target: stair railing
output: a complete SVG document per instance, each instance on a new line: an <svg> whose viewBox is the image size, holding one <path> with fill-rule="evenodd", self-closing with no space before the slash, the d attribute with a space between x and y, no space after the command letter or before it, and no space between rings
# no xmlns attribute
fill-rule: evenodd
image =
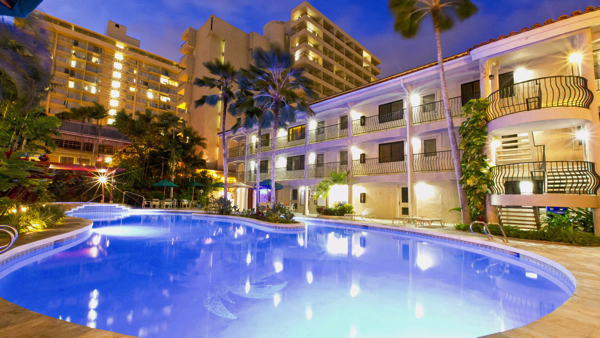
<svg viewBox="0 0 600 338"><path fill-rule="evenodd" d="M142 208L144 207L145 201L145 197L141 195L134 193L130 191L125 191L123 194L122 204L124 204L126 194L134 195L142 198Z"/></svg>
<svg viewBox="0 0 600 338"><path fill-rule="evenodd" d="M7 244L3 245L0 246L0 254L5 252L10 249L17 239L18 237L18 231L14 228L10 226L6 225L0 225L0 232L3 232L9 235L11 241Z"/></svg>

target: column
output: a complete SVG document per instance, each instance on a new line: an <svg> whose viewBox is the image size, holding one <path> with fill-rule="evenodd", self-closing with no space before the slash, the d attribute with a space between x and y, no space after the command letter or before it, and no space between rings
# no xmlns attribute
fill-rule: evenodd
<svg viewBox="0 0 600 338"><path fill-rule="evenodd" d="M353 175L353 164L352 141L351 143L352 137L352 110L349 110L348 115L348 158L348 169L349 173L348 177L350 182L348 185L348 204L354 205L353 184L354 186L353 180L354 182Z"/></svg>
<svg viewBox="0 0 600 338"><path fill-rule="evenodd" d="M308 215L309 213L308 202L308 177L307 172L309 163L308 160L309 157L308 148L309 133L310 133L309 121L308 119L306 124L305 131L305 154L304 177L304 190L303 192L304 196L304 200L303 215Z"/></svg>
<svg viewBox="0 0 600 338"><path fill-rule="evenodd" d="M412 134L412 104L410 98L411 94L412 86L405 84L402 78L401 84L406 96L406 113L405 117L406 121L406 126L407 153L407 168L408 190L409 216L418 216L414 212L415 208L413 208L413 201L417 202L416 201L413 184L414 179L413 156L413 151L411 142Z"/></svg>
<svg viewBox="0 0 600 338"><path fill-rule="evenodd" d="M596 92L595 83L595 77L593 61L592 33L590 28L586 28L576 35L576 45L573 52L581 53L582 56L579 70L582 77L586 78L588 83L588 89L595 93ZM588 133L588 140L585 141L585 160L592 162L596 164L596 172L598 172L598 162L600 159L600 135L598 135L600 129L600 125L598 107L598 102L595 97L590 107L592 121L586 124L585 128ZM594 231L596 236L600 236L600 208L593 208L594 220Z"/></svg>
<svg viewBox="0 0 600 338"><path fill-rule="evenodd" d="M493 92L498 89L498 68L497 62L489 59L481 60L479 65L480 73L480 86L481 98L486 98ZM499 223L499 219L497 207L491 204L491 195L487 194L486 197L486 218L488 222ZM493 137L488 136L486 149L484 150L489 159L493 159L492 150L490 146L493 140Z"/></svg>

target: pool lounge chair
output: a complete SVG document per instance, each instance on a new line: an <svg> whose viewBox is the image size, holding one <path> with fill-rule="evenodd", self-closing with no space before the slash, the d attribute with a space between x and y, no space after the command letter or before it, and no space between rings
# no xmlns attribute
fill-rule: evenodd
<svg viewBox="0 0 600 338"><path fill-rule="evenodd" d="M172 203L173 203L171 199L167 199L163 202L163 206L166 210L166 208L170 208L172 207Z"/></svg>
<svg viewBox="0 0 600 338"><path fill-rule="evenodd" d="M374 210L374 208L366 208L364 211L359 214L344 214L343 218L349 217L353 220L358 217L361 218L366 221L366 220L370 220L370 221L374 219L374 217L375 216L371 215Z"/></svg>

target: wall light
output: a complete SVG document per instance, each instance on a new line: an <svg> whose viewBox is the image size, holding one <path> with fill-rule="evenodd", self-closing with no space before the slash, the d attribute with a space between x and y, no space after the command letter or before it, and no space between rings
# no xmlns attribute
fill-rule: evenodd
<svg viewBox="0 0 600 338"><path fill-rule="evenodd" d="M572 63L580 63L582 60L582 54L578 52L574 53L572 53L569 57L569 61Z"/></svg>
<svg viewBox="0 0 600 338"><path fill-rule="evenodd" d="M121 63L115 62L114 64L114 68L116 69L121 70L123 66L122 65Z"/></svg>
<svg viewBox="0 0 600 338"><path fill-rule="evenodd" d="M519 67L514 73L514 81L517 83L525 81L529 79L531 74L531 71L526 69L522 67Z"/></svg>
<svg viewBox="0 0 600 338"><path fill-rule="evenodd" d="M120 97L119 96L119 91L117 90L112 90L111 93L111 97L116 98Z"/></svg>
<svg viewBox="0 0 600 338"><path fill-rule="evenodd" d="M112 87L115 88L120 88L120 84L121 85L119 81L112 81Z"/></svg>
<svg viewBox="0 0 600 338"><path fill-rule="evenodd" d="M112 125L115 121L115 119L108 119L107 123L108 125Z"/></svg>
<svg viewBox="0 0 600 338"><path fill-rule="evenodd" d="M312 151L309 155L309 159L308 157L309 163L314 163L316 158L316 154L313 152Z"/></svg>
<svg viewBox="0 0 600 338"><path fill-rule="evenodd" d="M116 107L117 105L118 107L119 102L116 100L110 100L110 106Z"/></svg>
<svg viewBox="0 0 600 338"><path fill-rule="evenodd" d="M256 135L252 135L251 138L251 143L254 144L255 144L257 140L257 136Z"/></svg>
<svg viewBox="0 0 600 338"><path fill-rule="evenodd" d="M110 109L109 111L109 115L114 115L112 116L116 115L117 111L114 109Z"/></svg>
<svg viewBox="0 0 600 338"><path fill-rule="evenodd" d="M312 119L309 122L309 129L312 130L316 129L317 127L317 121Z"/></svg>
<svg viewBox="0 0 600 338"><path fill-rule="evenodd" d="M421 105L421 98L418 94L414 93L410 95L410 101L412 106L417 106Z"/></svg>
<svg viewBox="0 0 600 338"><path fill-rule="evenodd" d="M587 141L589 137L589 133L585 129L581 129L576 132L576 138L581 141Z"/></svg>
<svg viewBox="0 0 600 338"><path fill-rule="evenodd" d="M312 284L314 278L312 273L311 271L307 271L306 276L308 284Z"/></svg>
<svg viewBox="0 0 600 338"><path fill-rule="evenodd" d="M353 120L358 119L362 116L361 115L360 113L353 110L352 109L350 113Z"/></svg>
<svg viewBox="0 0 600 338"><path fill-rule="evenodd" d="M411 141L412 147L413 145L413 150L418 151L420 150L421 146L421 140L415 137L413 137Z"/></svg>
<svg viewBox="0 0 600 338"><path fill-rule="evenodd" d="M279 137L286 136L287 134L287 130L283 128L280 128L278 131L277 136Z"/></svg>
<svg viewBox="0 0 600 338"><path fill-rule="evenodd" d="M116 53L115 56L116 59L119 60L123 60L123 54L121 53Z"/></svg>
<svg viewBox="0 0 600 338"><path fill-rule="evenodd" d="M415 191L419 199L428 199L434 195L435 191L434 187L428 184L422 182L415 184Z"/></svg>
<svg viewBox="0 0 600 338"><path fill-rule="evenodd" d="M116 71L114 72L113 73L113 77L116 78L120 79L121 77L121 73Z"/></svg>

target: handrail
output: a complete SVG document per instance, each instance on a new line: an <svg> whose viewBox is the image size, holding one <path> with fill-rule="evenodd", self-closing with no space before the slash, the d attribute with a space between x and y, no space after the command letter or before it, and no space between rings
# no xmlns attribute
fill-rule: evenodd
<svg viewBox="0 0 600 338"><path fill-rule="evenodd" d="M416 172L426 172L447 171L454 170L454 164L453 159L452 150L447 150L445 151L440 151L424 153L417 153L413 154L413 170ZM462 159L462 150L459 150L459 155Z"/></svg>
<svg viewBox="0 0 600 338"><path fill-rule="evenodd" d="M145 202L145 197L141 195L134 193L130 191L125 191L123 194L123 198L122 203L124 204L125 197L127 193L134 195L135 195L142 198L142 206Z"/></svg>
<svg viewBox="0 0 600 338"><path fill-rule="evenodd" d="M405 107L401 110L367 117L362 115L359 119L352 120L352 135L359 135L378 131L392 129L406 126L405 114L406 110Z"/></svg>
<svg viewBox="0 0 600 338"><path fill-rule="evenodd" d="M86 202L87 203L89 203L98 198L103 196L104 195L99 195Z"/></svg>
<svg viewBox="0 0 600 338"><path fill-rule="evenodd" d="M588 83L586 78L578 76L550 76L529 80L499 89L487 97L489 104L485 118L489 121L511 114L532 110L561 107L572 107L589 108L594 98L592 91L588 87Z"/></svg>
<svg viewBox="0 0 600 338"><path fill-rule="evenodd" d="M329 176L331 172L348 171L348 162L330 162L326 163L313 164L309 165L307 169L307 177L311 179L322 178Z"/></svg>
<svg viewBox="0 0 600 338"><path fill-rule="evenodd" d="M352 172L354 176L373 175L384 175L402 173L406 173L406 156L402 157L371 158L362 160L354 160L352 166Z"/></svg>
<svg viewBox="0 0 600 338"><path fill-rule="evenodd" d="M491 240L492 239L485 231L486 223L482 221L473 221L470 225L470 230L473 234L482 236L486 237L486 238ZM484 228L484 230L485 234L483 234L476 232L473 230L473 225L476 224L483 224Z"/></svg>
<svg viewBox="0 0 600 338"><path fill-rule="evenodd" d="M348 124L345 125L345 127L338 123L338 124L331 125L320 127L316 127L315 129L309 130L309 143L316 143L348 137Z"/></svg>
<svg viewBox="0 0 600 338"><path fill-rule="evenodd" d="M469 230L474 234L478 235L483 236L492 241L494 237L500 238L503 242L507 243L509 242L501 224L497 223L486 223L482 221L473 221L470 225ZM498 236L492 235L490 230L489 229L489 225L491 224L498 225L501 231L503 236ZM484 234L479 233L474 231L473 228L474 223L475 224L483 224L483 228Z"/></svg>
<svg viewBox="0 0 600 338"><path fill-rule="evenodd" d="M445 107L442 99L441 100L417 106L412 108L413 124L420 124L437 121L444 120L446 119L445 112ZM452 117L456 117L461 115L462 111L462 96L458 96L449 99L449 107Z"/></svg>
<svg viewBox="0 0 600 338"><path fill-rule="evenodd" d="M18 237L18 232L14 227L7 225L0 225L0 231L3 232L7 233L11 239L10 238L10 243L0 246L0 253L2 253L10 249Z"/></svg>
<svg viewBox="0 0 600 338"><path fill-rule="evenodd" d="M490 222L486 224L487 231L489 232L489 236L493 237L497 237L501 239L503 242L507 243L509 242L505 233L502 225L498 223L494 223ZM497 225L500 229L502 233L503 237L492 235L490 230L489 229L489 225L492 224Z"/></svg>

